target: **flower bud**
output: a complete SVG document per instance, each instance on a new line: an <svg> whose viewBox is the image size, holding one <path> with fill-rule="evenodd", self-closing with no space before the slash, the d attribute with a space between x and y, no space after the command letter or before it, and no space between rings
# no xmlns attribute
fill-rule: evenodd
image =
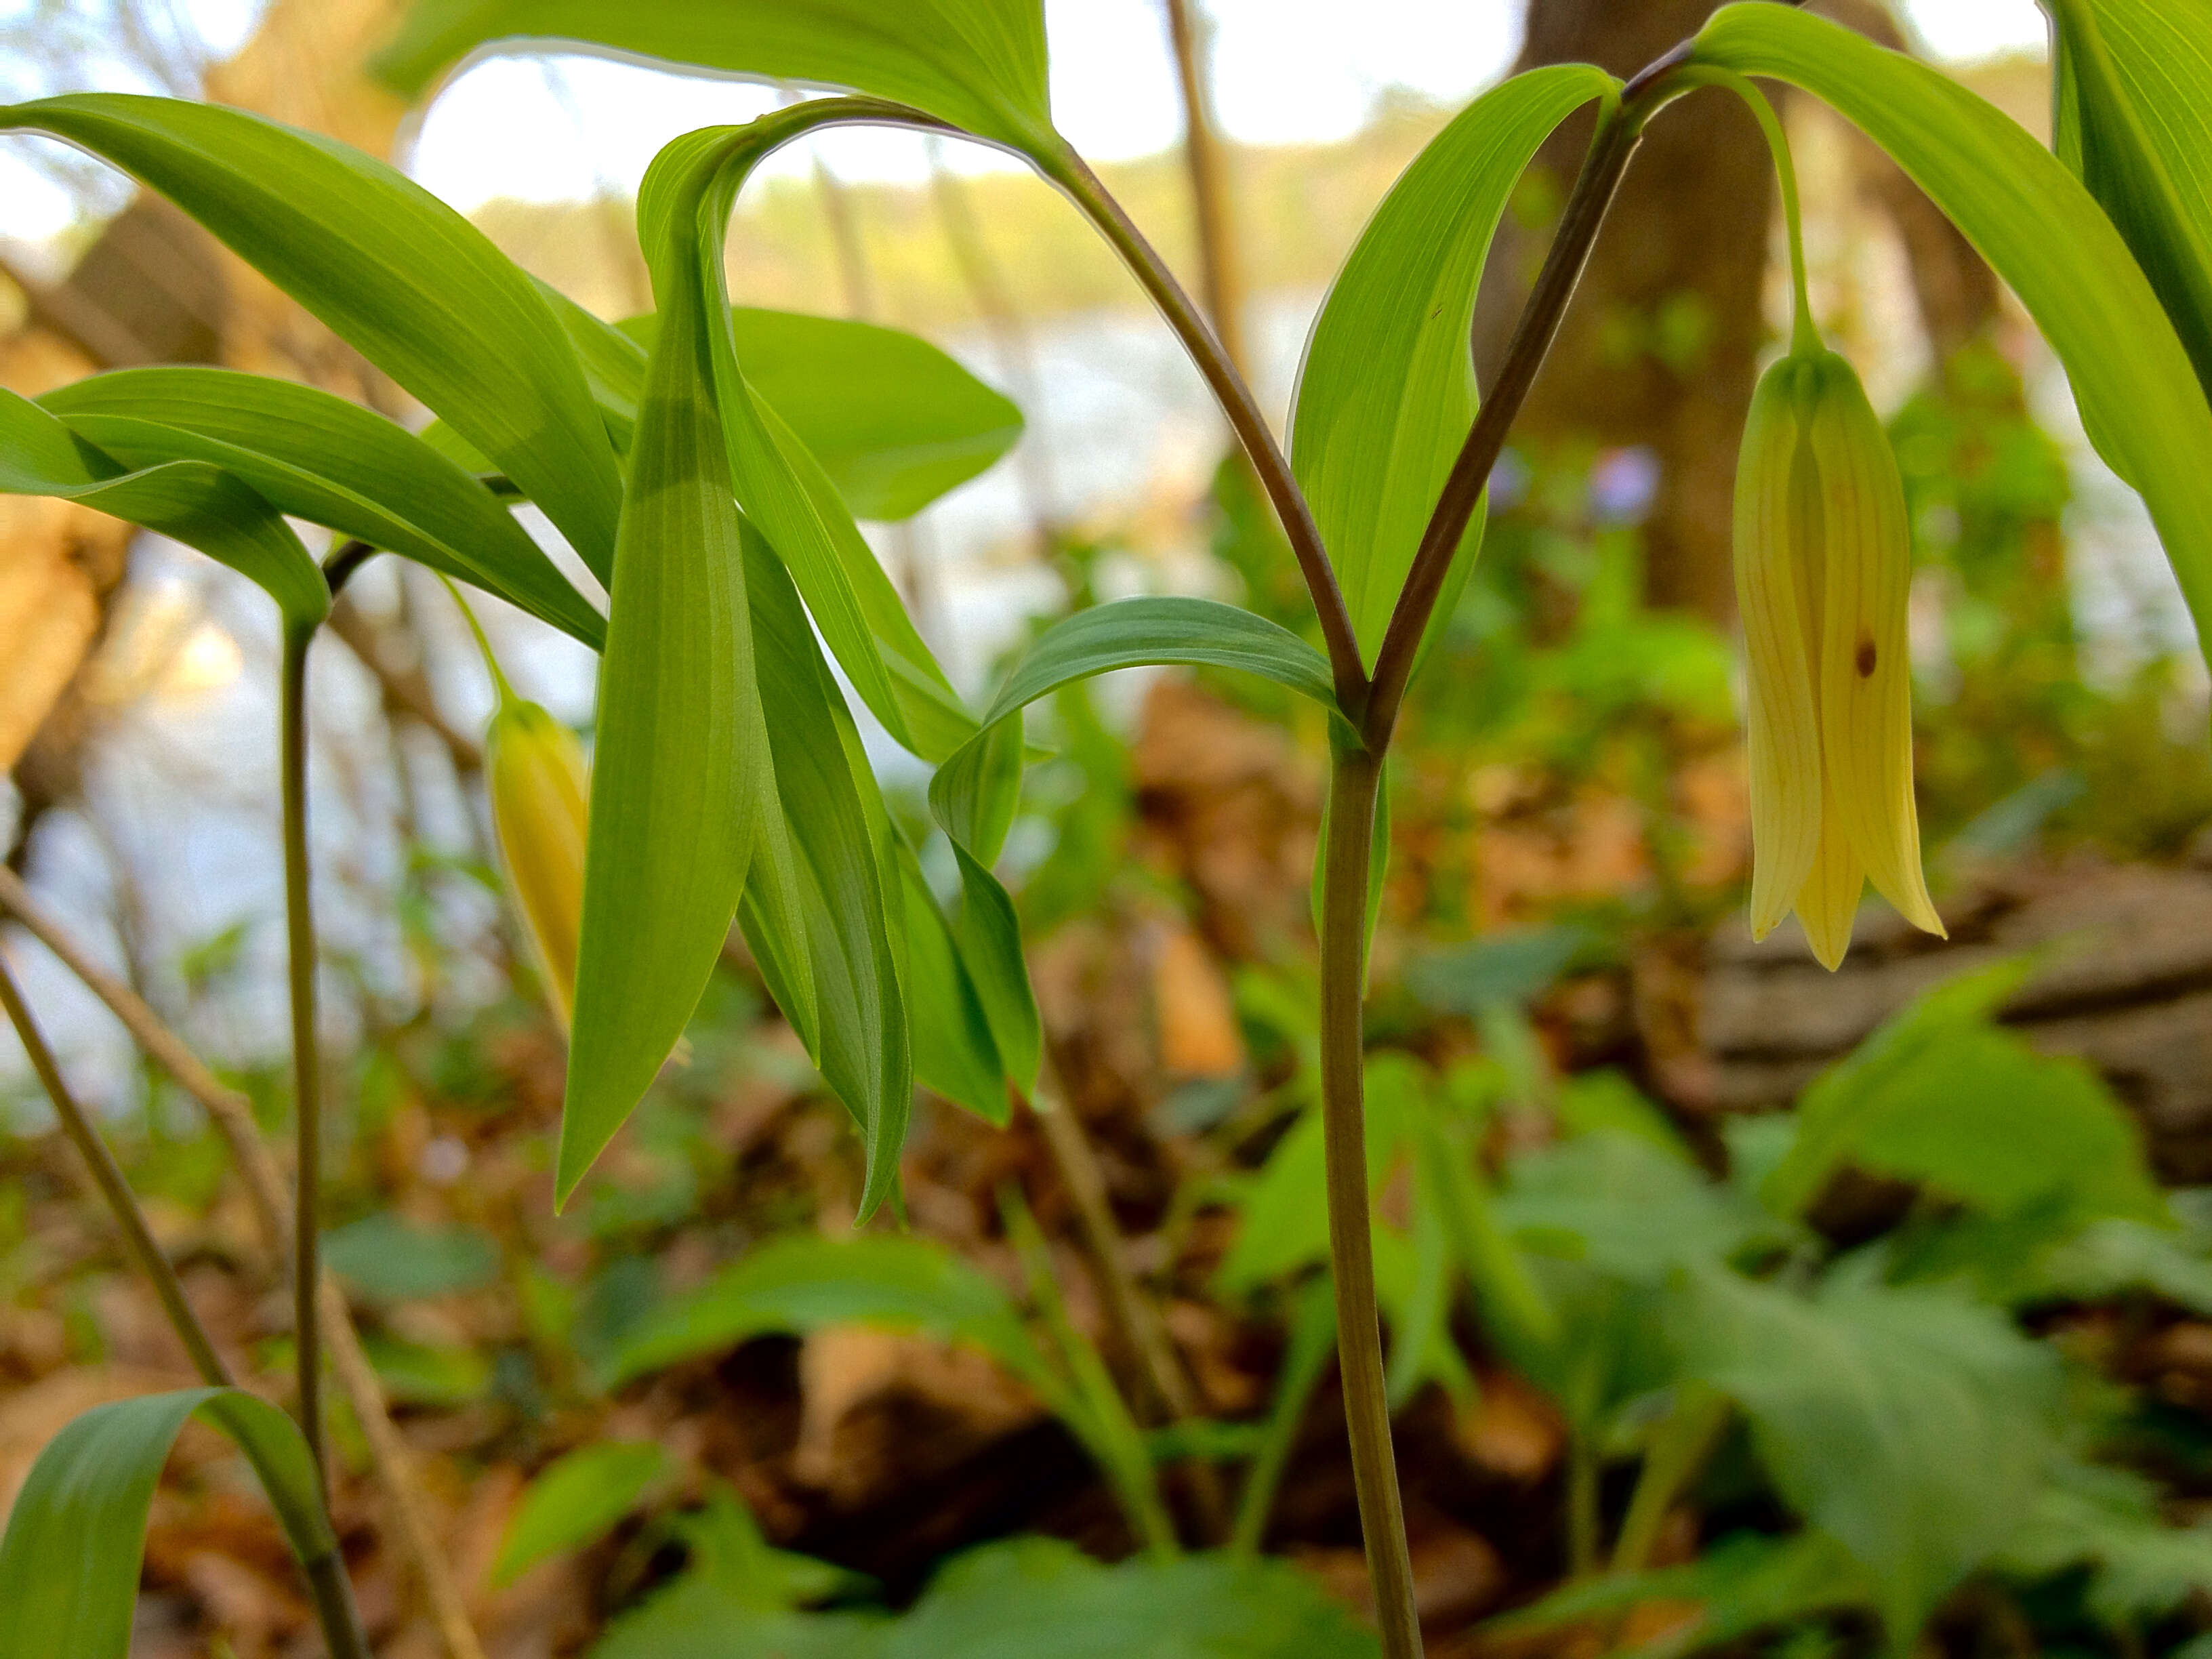
<svg viewBox="0 0 2212 1659"><path fill-rule="evenodd" d="M514 696L503 690L487 739L486 774L493 826L510 898L527 936L554 1012L565 1032L570 1024L581 916L589 785L582 748L573 732L538 705Z"/></svg>
<svg viewBox="0 0 2212 1659"><path fill-rule="evenodd" d="M1754 857L1750 921L1754 939L1762 939L1794 908L1816 957L1832 970L1842 961L1866 879L1917 927L1943 933L1923 878L1912 779L1907 613L1911 553L1901 478L1886 436L1850 364L1832 352L1796 349L1771 366L1756 388L1740 456L1735 507L1735 577L1748 659L1748 746Z"/></svg>

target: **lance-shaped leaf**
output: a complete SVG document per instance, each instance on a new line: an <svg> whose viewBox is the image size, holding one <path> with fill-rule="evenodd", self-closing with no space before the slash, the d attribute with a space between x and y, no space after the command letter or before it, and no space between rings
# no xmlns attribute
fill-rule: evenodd
<svg viewBox="0 0 2212 1659"><path fill-rule="evenodd" d="M313 1461L295 1425L278 1409L238 1389L210 1387L132 1399L97 1407L70 1421L40 1453L14 1502L0 1553L0 1659L43 1659L65 1653L76 1659L127 1659L149 1513L161 1469L186 1421L196 1417L227 1434L252 1463L303 1571L330 1571L337 1546L325 1515Z"/></svg>
<svg viewBox="0 0 2212 1659"><path fill-rule="evenodd" d="M230 473L201 461L179 460L133 471L73 434L61 420L30 401L0 389L0 493L45 495L72 500L191 545L256 582L276 602L289 631L313 629L328 611L329 594L319 568L272 506Z"/></svg>
<svg viewBox="0 0 2212 1659"><path fill-rule="evenodd" d="M128 465L143 467L185 458L206 462L234 474L283 514L320 524L495 593L596 650L605 641L605 622L479 481L393 422L319 388L219 368L175 366L118 370L74 382L38 399L76 434Z"/></svg>
<svg viewBox="0 0 2212 1659"><path fill-rule="evenodd" d="M884 520L904 520L994 464L1018 441L1024 426L1019 409L941 349L912 333L863 322L739 306L730 312L732 337L749 385L818 462L854 518ZM650 313L610 325L563 301L564 313L611 432L626 443L647 341L656 324Z"/></svg>
<svg viewBox="0 0 2212 1659"><path fill-rule="evenodd" d="M683 167L697 179L703 210L695 231L720 417L727 441L729 469L738 499L789 569L817 628L855 690L894 739L927 760L941 760L972 735L975 726L907 616L898 595L823 469L746 379L728 321L723 234L732 203L753 167L775 149L820 125L895 118L900 112L873 101L832 100L787 108L744 126L702 130L672 143L664 156L683 149ZM612 362L592 353L603 376Z"/></svg>
<svg viewBox="0 0 2212 1659"><path fill-rule="evenodd" d="M556 1198L562 1202L629 1114L676 1042L712 971L743 891L769 783L769 755L746 605L741 523L731 488L726 438L715 394L714 315L708 303L700 240L713 169L697 165L702 148L695 134L665 149L643 182L639 212L663 325L648 361L617 545L607 644L602 665L571 1051L556 1172Z"/></svg>
<svg viewBox="0 0 2212 1659"><path fill-rule="evenodd" d="M2200 0L2044 0L2056 24L2056 149L2107 210L2154 287L2208 390L2212 390L2212 106L2205 94L2212 81L2212 8Z"/></svg>
<svg viewBox="0 0 2212 1659"><path fill-rule="evenodd" d="M1000 1055L973 975L912 851L902 843L897 849L908 953L908 1003L915 1073L922 1085L1002 1127L1012 1115L1006 1085L1009 1068Z"/></svg>
<svg viewBox="0 0 2212 1659"><path fill-rule="evenodd" d="M1477 288L1499 216L1538 147L1570 112L1593 100L1613 97L1618 82L1591 65L1545 67L1515 77L1476 100L1421 152L1379 206L1336 279L1314 329L1298 380L1291 425L1291 459L1334 566L1363 653L1371 664L1439 490L1477 410L1477 391L1468 343ZM1477 516L1459 553L1463 573L1482 531Z"/></svg>
<svg viewBox="0 0 2212 1659"><path fill-rule="evenodd" d="M794 1021L823 1076L860 1125L868 1162L860 1214L864 1220L894 1186L910 1107L913 1078L904 987L905 906L889 846L890 825L853 726L788 575L756 532L746 536L747 577L762 698L775 714L769 726L776 810L786 825L797 911L779 896L748 912L750 938L773 928L773 953L786 988L793 983L793 962L803 954L812 1006ZM764 858L754 866L757 880L779 874Z"/></svg>
<svg viewBox="0 0 2212 1659"><path fill-rule="evenodd" d="M1696 58L1749 75L1783 80L1820 97L1882 147L1963 232L2027 307L2065 368L2085 422L2116 469L2142 493L2196 620L2200 641L2212 655L2212 408L2158 296L2104 211L2064 166L2003 113L1936 71L1841 27L1786 6L1734 4L1716 14L1698 37Z"/></svg>
<svg viewBox="0 0 2212 1659"><path fill-rule="evenodd" d="M1052 145L1042 0L636 0L617 6L586 0L417 0L398 36L379 58L375 67L404 95L416 96L438 74L480 46L503 40L596 46L762 79L849 88L915 106L956 125L1022 150Z"/></svg>
<svg viewBox="0 0 2212 1659"><path fill-rule="evenodd" d="M1006 1076L1025 1091L1032 1085L1041 1046L1012 903L990 871L1011 822L1019 783L1021 708L1063 685L1121 667L1188 663L1241 670L1276 681L1334 709L1334 683L1324 659L1280 626L1236 607L1194 598L1158 597L1121 601L1083 611L1048 629L1018 661L983 718L983 728L939 769L930 787L933 812L951 839L960 865L963 892L951 929L997 1042Z"/></svg>
<svg viewBox="0 0 2212 1659"><path fill-rule="evenodd" d="M598 576L607 578L623 491L615 458L566 334L529 278L459 214L386 164L330 140L219 105L125 94L85 93L0 110L0 130L44 131L120 167L172 201L447 422L542 507Z"/></svg>

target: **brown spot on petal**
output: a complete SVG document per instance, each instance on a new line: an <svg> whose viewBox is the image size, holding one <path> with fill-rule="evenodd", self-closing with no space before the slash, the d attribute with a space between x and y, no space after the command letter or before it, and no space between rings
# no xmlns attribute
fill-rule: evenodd
<svg viewBox="0 0 2212 1659"><path fill-rule="evenodd" d="M1877 663L1877 649L1872 637L1863 635L1857 646L1855 660L1857 673L1862 678L1872 676Z"/></svg>

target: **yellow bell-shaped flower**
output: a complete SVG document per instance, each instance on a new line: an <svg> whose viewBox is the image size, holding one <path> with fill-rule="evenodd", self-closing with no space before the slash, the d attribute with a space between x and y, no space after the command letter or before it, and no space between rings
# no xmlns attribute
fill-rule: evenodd
<svg viewBox="0 0 2212 1659"><path fill-rule="evenodd" d="M1913 792L1907 623L1911 550L1901 478L1887 437L1850 365L1832 352L1803 345L1774 364L1759 380L1745 429L1735 495L1736 585L1748 656L1748 746L1754 862L1749 920L1754 938L1764 938L1794 908L1816 957L1832 970L1842 962L1865 880L1920 929L1944 933L1924 884Z"/></svg>
<svg viewBox="0 0 2212 1659"><path fill-rule="evenodd" d="M540 706L516 696L501 681L499 705L488 733L485 768L492 822L509 896L530 942L550 1002L565 1033L570 1028L580 926L589 787L584 753L575 735Z"/></svg>

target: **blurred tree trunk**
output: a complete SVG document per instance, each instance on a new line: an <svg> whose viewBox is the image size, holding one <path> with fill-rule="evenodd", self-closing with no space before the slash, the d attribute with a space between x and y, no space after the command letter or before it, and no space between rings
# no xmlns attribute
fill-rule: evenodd
<svg viewBox="0 0 2212 1659"><path fill-rule="evenodd" d="M1653 123L1631 167L1550 356L1516 424L1516 441L1545 448L1577 439L1649 449L1659 468L1646 525L1645 592L1650 601L1726 623L1735 612L1729 544L1735 452L1765 331L1761 305L1773 195L1771 165L1755 123L1731 94L1710 89L1692 94ZM1528 0L1525 45L1516 68L1586 60L1626 77L1696 31L1718 0ZM1486 385L1492 376L1590 136L1587 112L1565 125L1540 152L1535 179L1503 227L1478 305L1474 337L1477 369Z"/></svg>

